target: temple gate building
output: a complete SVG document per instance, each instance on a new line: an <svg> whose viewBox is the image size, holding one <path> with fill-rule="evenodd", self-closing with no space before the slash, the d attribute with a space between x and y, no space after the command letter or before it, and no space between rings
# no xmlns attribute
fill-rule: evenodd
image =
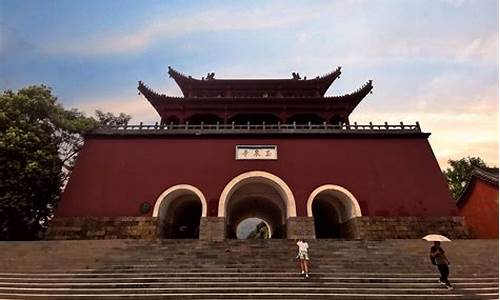
<svg viewBox="0 0 500 300"><path fill-rule="evenodd" d="M247 218L259 218L267 224L272 238L341 238L350 239L417 238L430 232L446 234L452 238L467 237L462 217L457 216L457 210L428 140L430 133L422 132L419 124L357 124L348 118L355 108L374 89L370 80L351 94L329 97L324 94L341 73L340 67L328 74L307 80L294 72L291 79L216 79L214 72L201 79L191 78L169 67L169 74L179 86L185 97L173 97L157 93L140 81L138 89L158 112L161 121L153 125L134 125L100 128L88 134L47 235L56 239L87 238L197 238L211 240L235 238L238 225Z"/></svg>

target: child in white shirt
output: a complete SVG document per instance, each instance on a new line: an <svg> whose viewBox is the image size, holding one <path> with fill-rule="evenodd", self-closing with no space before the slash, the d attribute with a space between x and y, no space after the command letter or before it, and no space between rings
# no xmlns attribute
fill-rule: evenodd
<svg viewBox="0 0 500 300"><path fill-rule="evenodd" d="M297 257L300 259L301 273L301 274L305 274L306 279L307 278L309 277L308 262L309 261L308 250L309 246L307 242L305 242L301 239L299 239L297 243L298 248L298 253Z"/></svg>

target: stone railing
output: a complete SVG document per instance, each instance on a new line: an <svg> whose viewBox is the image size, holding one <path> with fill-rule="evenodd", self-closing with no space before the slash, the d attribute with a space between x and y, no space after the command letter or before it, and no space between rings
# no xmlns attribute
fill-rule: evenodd
<svg viewBox="0 0 500 300"><path fill-rule="evenodd" d="M147 125L142 123L131 125L107 126L96 129L90 134L99 135L159 135L194 134L198 135L207 134L321 134L340 134L369 135L396 135L419 134L428 135L422 132L419 123L411 124L389 124L386 122L383 124L357 124L355 121L353 124L335 125L323 123L324 124L298 124L294 123L290 124L267 124L264 122L261 124L203 124L191 124L187 123L183 124L158 124L158 123Z"/></svg>
<svg viewBox="0 0 500 300"><path fill-rule="evenodd" d="M419 123L409 125L402 122L399 124L393 125L386 122L383 124L357 124L357 121L353 124L335 125L323 123L324 124L298 124L294 123L290 124L267 124L264 122L261 124L218 124L220 123L212 124L190 124L187 122L184 124L160 124L156 123L151 125L147 125L142 123L131 125L122 125L101 127L102 129L121 130L139 130L143 131L154 130L235 130L293 130L297 129L302 130L334 130L373 131L414 131L421 132Z"/></svg>

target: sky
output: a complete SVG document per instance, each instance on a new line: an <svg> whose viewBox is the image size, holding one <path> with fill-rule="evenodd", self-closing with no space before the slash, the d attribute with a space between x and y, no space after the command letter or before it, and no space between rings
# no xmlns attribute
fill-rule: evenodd
<svg viewBox="0 0 500 300"><path fill-rule="evenodd" d="M198 79L213 71L217 78L291 78L292 71L311 78L342 67L342 74L327 91L328 96L351 93L368 80L373 79L374 89L351 114L350 121L379 123L420 122L423 131L432 133L429 140L441 167L445 169L448 160L477 155L491 165L498 165L498 96L499 92L498 47L498 0L382 0L304 1L145 1L126 0L90 1L56 1L0 0L0 90L15 90L31 84L47 84L66 108L76 108L92 116L95 109L133 115L132 123L155 123L160 117L144 97L138 94L137 81L142 80L157 92L180 97L181 91L167 73L168 66Z"/></svg>

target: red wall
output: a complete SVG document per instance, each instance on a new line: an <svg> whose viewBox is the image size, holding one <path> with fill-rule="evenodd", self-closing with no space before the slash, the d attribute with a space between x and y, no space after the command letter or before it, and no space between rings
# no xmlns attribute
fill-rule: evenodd
<svg viewBox="0 0 500 300"><path fill-rule="evenodd" d="M466 223L471 232L473 237L478 238L498 238L499 222L499 202L498 204L499 195L498 186L494 186L479 179L474 177L472 184L469 188L470 192L461 200L463 204L459 209L459 214L465 217Z"/></svg>
<svg viewBox="0 0 500 300"><path fill-rule="evenodd" d="M160 194L174 184L190 184L201 190L208 202L208 216L216 216L220 194L229 180L242 173L254 170L267 171L283 179L291 189L295 197L298 216L306 216L306 202L311 192L322 184L335 184L347 188L359 201L362 215L373 216L443 216L456 215L457 211L437 162L426 138L407 138L299 138L229 138L211 138L153 137L149 138L115 137L88 137L82 150L58 208L57 216L138 216L140 203L147 201L153 205ZM278 161L235 161L235 148L236 144L270 144L278 146Z"/></svg>

